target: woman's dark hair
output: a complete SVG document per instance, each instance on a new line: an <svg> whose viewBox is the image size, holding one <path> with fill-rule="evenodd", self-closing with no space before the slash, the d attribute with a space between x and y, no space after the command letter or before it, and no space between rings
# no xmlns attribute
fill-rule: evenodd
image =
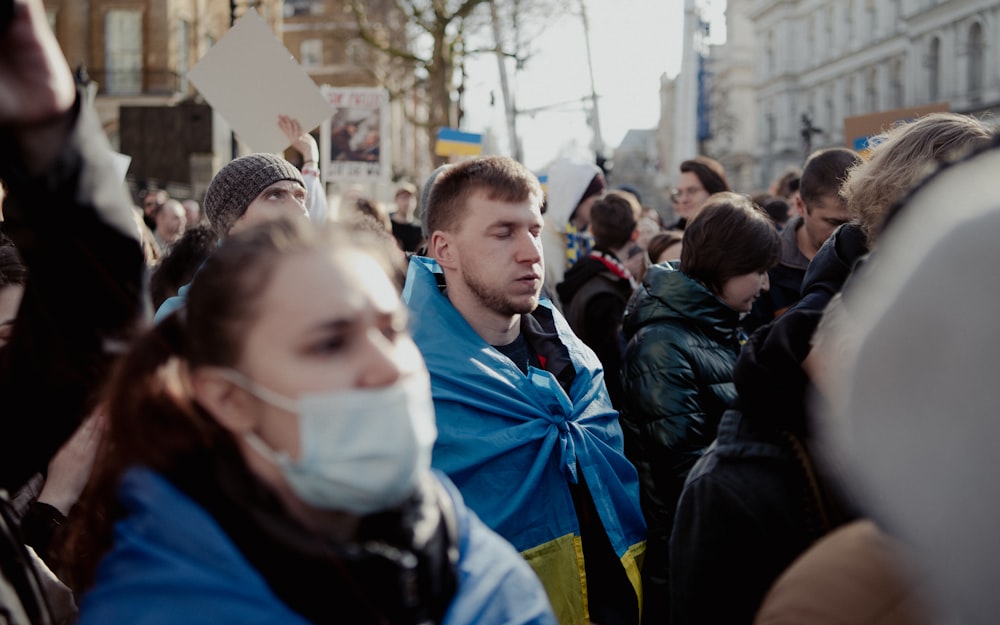
<svg viewBox="0 0 1000 625"><path fill-rule="evenodd" d="M660 256L669 248L684 241L684 232L680 230L668 230L652 236L647 245L647 254L651 263L657 263Z"/></svg>
<svg viewBox="0 0 1000 625"><path fill-rule="evenodd" d="M707 193L712 194L722 192L731 191L723 166L717 161L705 156L698 156L689 160L683 161L680 166L680 173L693 173L699 180Z"/></svg>
<svg viewBox="0 0 1000 625"><path fill-rule="evenodd" d="M186 229L180 240L171 246L167 254L154 269L150 278L150 293L154 308L159 308L163 301L177 294L179 288L191 282L195 273L207 257L217 248L218 236L211 227L200 226Z"/></svg>
<svg viewBox="0 0 1000 625"><path fill-rule="evenodd" d="M765 198L761 201L755 201L772 220L776 226L783 226L788 222L790 205L784 198L774 196Z"/></svg>
<svg viewBox="0 0 1000 625"><path fill-rule="evenodd" d="M706 201L703 208L685 230L679 269L690 277L701 282L714 292L719 294L726 280L736 276L768 270L777 264L780 257L781 243L780 237L769 216L745 196L729 192L711 195Z"/></svg>
<svg viewBox="0 0 1000 625"><path fill-rule="evenodd" d="M140 335L113 369L103 401L109 425L81 506L82 516L70 532L68 551L72 556L71 585L79 592L93 583L97 562L112 545L112 525L123 513L116 499L119 480L130 467L140 465L168 475L194 453L235 445L233 437L194 400L189 372L201 366L235 366L242 356L244 336L258 316L261 299L282 257L330 249L362 250L378 259L398 288L402 282L402 256L383 238L335 224L318 230L303 219L269 222L229 237L195 276L184 307Z"/></svg>

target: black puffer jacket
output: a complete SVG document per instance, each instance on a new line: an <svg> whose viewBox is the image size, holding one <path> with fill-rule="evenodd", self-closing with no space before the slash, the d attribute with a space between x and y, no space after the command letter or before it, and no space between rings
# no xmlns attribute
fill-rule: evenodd
<svg viewBox="0 0 1000 625"><path fill-rule="evenodd" d="M868 252L865 236L858 224L850 223L841 226L826 240L810 263L802 280L802 298L791 309L814 310L823 311L834 295L842 289L858 260Z"/></svg>
<svg viewBox="0 0 1000 625"><path fill-rule="evenodd" d="M709 623L750 624L767 590L782 571L815 540L848 519L847 506L809 454L810 426L806 405L809 381L800 364L809 350L810 340L822 312L802 310L789 312L756 332L741 352L734 370L734 380L739 394L738 407L725 413L716 439L691 471L679 502L670 544L670 597L673 624Z"/></svg>
<svg viewBox="0 0 1000 625"><path fill-rule="evenodd" d="M675 510L687 472L715 437L721 416L736 396L731 373L740 348L739 316L704 286L677 269L676 263L650 266L644 281L627 306L623 324L627 345L621 377L625 397L621 416L627 457L638 467L641 501L648 528L647 548L644 563L644 622L666 622L668 544Z"/></svg>

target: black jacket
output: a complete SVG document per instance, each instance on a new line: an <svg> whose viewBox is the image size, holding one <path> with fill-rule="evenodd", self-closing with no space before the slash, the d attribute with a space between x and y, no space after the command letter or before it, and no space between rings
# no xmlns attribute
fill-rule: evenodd
<svg viewBox="0 0 1000 625"><path fill-rule="evenodd" d="M742 327L748 335L759 327L769 323L785 312L801 299L801 289L803 280L810 262L798 248L797 235L798 229L804 226L801 216L788 222L781 232L782 249L779 263L768 272L770 286L768 291L763 293L754 304L750 313L742 322Z"/></svg>
<svg viewBox="0 0 1000 625"><path fill-rule="evenodd" d="M644 590L644 622L666 622L668 547L674 512L686 475L716 435L719 419L737 395L732 380L732 369L740 348L739 316L703 285L688 277L672 263L651 266L627 308L622 328L628 341L621 377L625 399L621 414L626 456L635 464L639 474L641 503L648 527L647 545L643 568Z"/></svg>
<svg viewBox="0 0 1000 625"><path fill-rule="evenodd" d="M868 253L866 238L859 225L852 222L839 227L821 247L809 265L802 282L802 298L792 308L823 311L833 296L841 290L858 260Z"/></svg>
<svg viewBox="0 0 1000 625"><path fill-rule="evenodd" d="M581 259L566 272L564 281L556 287L567 320L576 335L595 352L604 369L604 378L613 406L620 411L622 404L622 387L619 379L623 354L625 346L621 328L626 305L633 291L633 283L626 274L619 274L599 259L588 256ZM599 250L615 259L614 255L607 251Z"/></svg>
<svg viewBox="0 0 1000 625"><path fill-rule="evenodd" d="M724 416L716 440L691 471L680 500L670 542L670 591L672 623L679 625L694 623L750 624L764 595L778 575L815 540L845 521L847 507L835 493L808 451L809 427L806 410L808 379L799 364L809 350L809 341L821 315L818 311L790 312L756 332L739 357L733 375L740 395L738 409L729 410Z"/></svg>
<svg viewBox="0 0 1000 625"><path fill-rule="evenodd" d="M52 456L93 408L96 394L117 351L123 348L127 332L142 313L143 256L133 209L125 194L95 112L80 106L77 122L63 152L41 177L29 177L19 162L17 148L10 136L0 135L0 177L7 183L9 194L4 205L4 231L14 242L30 273L9 344L0 349L0 396L3 400L0 440L0 486L13 492L32 475L43 470Z"/></svg>

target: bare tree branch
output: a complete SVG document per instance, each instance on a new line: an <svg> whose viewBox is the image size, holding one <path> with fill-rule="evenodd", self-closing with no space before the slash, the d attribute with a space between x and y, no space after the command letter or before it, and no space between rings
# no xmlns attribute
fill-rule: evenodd
<svg viewBox="0 0 1000 625"><path fill-rule="evenodd" d="M349 0L349 5L358 27L360 38L365 42L381 52L396 58L402 59L421 64L427 64L426 60L409 51L391 46L384 37L380 37L371 27L366 10L359 0Z"/></svg>

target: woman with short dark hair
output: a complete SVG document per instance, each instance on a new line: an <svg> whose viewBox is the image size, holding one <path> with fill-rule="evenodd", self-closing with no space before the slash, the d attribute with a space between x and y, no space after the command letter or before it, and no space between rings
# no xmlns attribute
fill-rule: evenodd
<svg viewBox="0 0 1000 625"><path fill-rule="evenodd" d="M648 528L647 549L644 565L644 622L668 622L668 546L676 505L688 471L714 438L723 412L736 397L731 375L743 338L739 325L742 315L750 311L755 299L768 288L767 271L778 262L781 240L769 217L746 197L725 191L711 196L685 230L680 261L652 265L626 310L623 326L627 344L622 374L625 401L621 415L627 454L639 471L641 501Z"/></svg>

